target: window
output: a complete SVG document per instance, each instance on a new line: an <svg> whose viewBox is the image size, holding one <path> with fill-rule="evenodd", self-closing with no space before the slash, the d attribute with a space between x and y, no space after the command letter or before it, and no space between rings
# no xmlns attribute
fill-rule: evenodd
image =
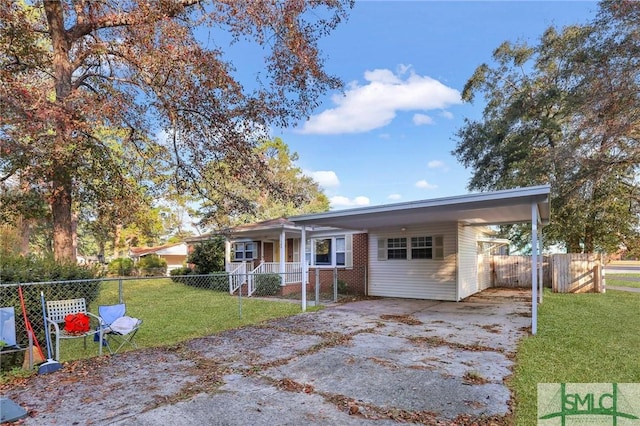
<svg viewBox="0 0 640 426"><path fill-rule="evenodd" d="M254 258L254 242L241 242L234 244L234 260L238 261L251 260Z"/></svg>
<svg viewBox="0 0 640 426"><path fill-rule="evenodd" d="M335 237L315 238L308 240L305 245L305 259L313 266L341 266L352 267L352 235L345 235L347 236Z"/></svg>
<svg viewBox="0 0 640 426"><path fill-rule="evenodd" d="M346 251L346 247L345 238L336 238L335 240L336 244L335 245L336 265L340 266L344 266L345 265Z"/></svg>
<svg viewBox="0 0 640 426"><path fill-rule="evenodd" d="M433 239L429 235L424 237L411 237L411 259L433 259Z"/></svg>
<svg viewBox="0 0 640 426"><path fill-rule="evenodd" d="M405 259L444 259L443 236L415 236L408 239L404 237L392 238L382 238L378 239L378 260ZM410 241L410 248L406 245Z"/></svg>
<svg viewBox="0 0 640 426"><path fill-rule="evenodd" d="M387 241L387 259L407 259L407 238L389 238Z"/></svg>
<svg viewBox="0 0 640 426"><path fill-rule="evenodd" d="M315 265L331 265L331 247L332 239L315 239Z"/></svg>

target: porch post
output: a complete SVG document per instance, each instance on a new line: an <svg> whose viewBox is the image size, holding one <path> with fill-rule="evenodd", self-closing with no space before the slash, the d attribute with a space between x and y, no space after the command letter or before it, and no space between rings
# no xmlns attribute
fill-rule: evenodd
<svg viewBox="0 0 640 426"><path fill-rule="evenodd" d="M531 204L531 234L532 264L531 268L532 278L532 304L531 308L532 310L531 331L534 336L537 332L537 309L538 297L537 293L538 287L538 240L537 242L538 234L538 214L537 205L535 202Z"/></svg>
<svg viewBox="0 0 640 426"><path fill-rule="evenodd" d="M227 239L225 239L225 269L228 273L229 272L231 267L231 242Z"/></svg>
<svg viewBox="0 0 640 426"><path fill-rule="evenodd" d="M285 270L286 240L285 230L283 227L281 230L279 242L280 242L280 246L279 271L281 275L283 285L285 282L285 275L286 268Z"/></svg>
<svg viewBox="0 0 640 426"><path fill-rule="evenodd" d="M301 285L302 301L301 300L302 307L302 311L305 313L307 304L306 297L306 287L308 268L307 270L306 253L306 225L302 225L301 234L300 253L299 258L302 265L302 281Z"/></svg>

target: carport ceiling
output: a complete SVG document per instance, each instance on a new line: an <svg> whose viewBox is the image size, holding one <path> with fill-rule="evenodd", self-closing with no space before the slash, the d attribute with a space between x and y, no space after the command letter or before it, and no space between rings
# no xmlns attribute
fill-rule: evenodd
<svg viewBox="0 0 640 426"><path fill-rule="evenodd" d="M367 229L408 226L420 224L452 222L458 222L468 225L493 225L523 223L529 223L532 219L532 205L536 204L541 224L547 224L549 220L549 197L550 187L548 185L492 192L469 194L460 196L360 208L299 216L290 218L297 225L314 226L312 225L328 226L346 229Z"/></svg>

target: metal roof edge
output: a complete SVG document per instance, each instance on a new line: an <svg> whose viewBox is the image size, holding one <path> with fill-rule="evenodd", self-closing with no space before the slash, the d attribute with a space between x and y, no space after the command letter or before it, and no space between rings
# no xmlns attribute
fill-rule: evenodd
<svg viewBox="0 0 640 426"><path fill-rule="evenodd" d="M517 188L488 192L480 192L440 198L419 200L406 202L363 207L320 213L316 213L290 217L289 220L293 222L302 222L328 218L344 217L359 214L371 214L409 209L428 207L433 207L466 203L471 202L477 202L513 198L517 198L541 196L548 196L550 193L550 184L529 187Z"/></svg>

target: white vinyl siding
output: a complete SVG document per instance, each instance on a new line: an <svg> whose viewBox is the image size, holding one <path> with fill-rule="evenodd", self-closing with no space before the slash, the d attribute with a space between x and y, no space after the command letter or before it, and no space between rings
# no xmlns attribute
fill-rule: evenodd
<svg viewBox="0 0 640 426"><path fill-rule="evenodd" d="M470 226L463 226L461 223L458 227L458 285L459 289L458 300L463 299L479 291L478 276L477 233L478 228Z"/></svg>
<svg viewBox="0 0 640 426"><path fill-rule="evenodd" d="M413 227L405 231L398 229L370 230L369 235L369 295L376 296L456 301L456 267L457 227L455 223L445 224ZM406 238L409 245L412 237L434 236L442 237L443 259L384 260L388 249L387 240L391 238Z"/></svg>

